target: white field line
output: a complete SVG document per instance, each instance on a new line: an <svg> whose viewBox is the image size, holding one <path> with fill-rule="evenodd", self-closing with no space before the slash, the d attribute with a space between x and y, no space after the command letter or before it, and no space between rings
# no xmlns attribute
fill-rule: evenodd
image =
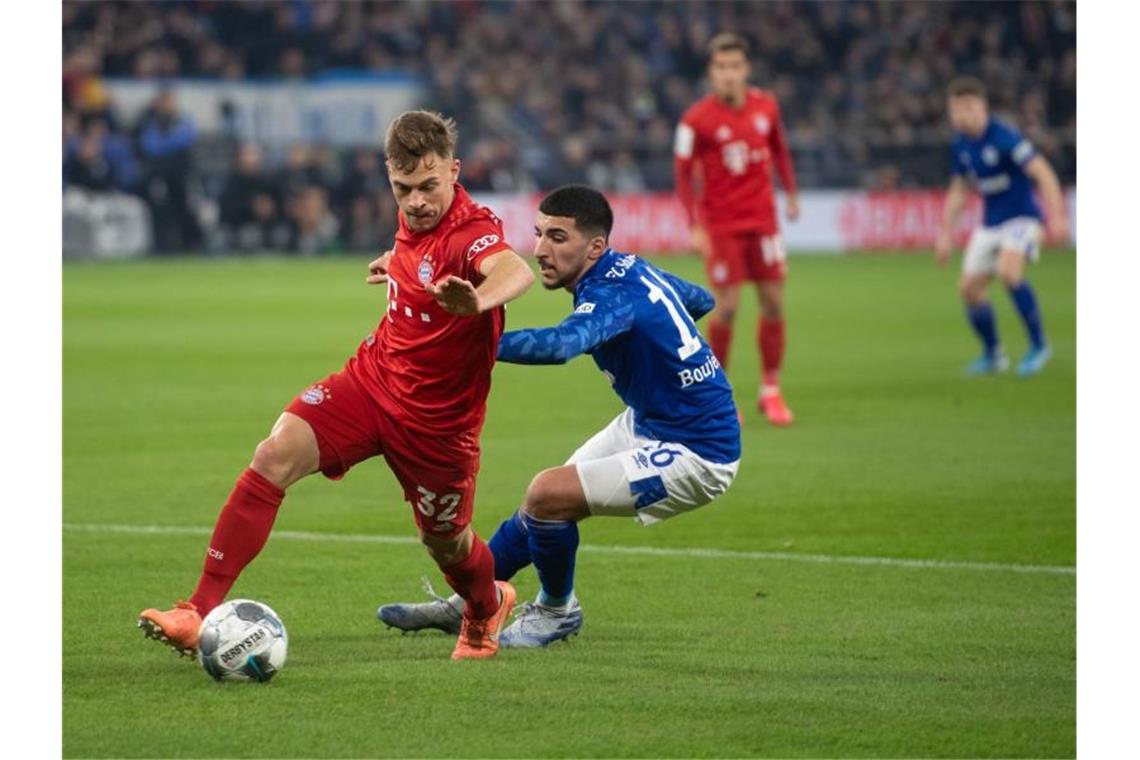
<svg viewBox="0 0 1140 760"><path fill-rule="evenodd" d="M579 548L580 552L609 555L624 555L657 557L796 562L814 564L877 566L918 569L968 570L973 571L1075 576L1077 568L1070 566L1013 564L963 561L811 554L784 552L741 551L709 548L680 548L583 544ZM213 530L205 527L85 523L64 523L64 531L96 533L209 536ZM411 536L368 535L278 530L272 533L273 538L283 540L340 543L399 544L419 544L418 538Z"/></svg>

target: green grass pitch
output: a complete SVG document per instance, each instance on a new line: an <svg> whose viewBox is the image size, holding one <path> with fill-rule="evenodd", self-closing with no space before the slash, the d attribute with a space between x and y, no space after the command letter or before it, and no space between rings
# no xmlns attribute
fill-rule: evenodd
<svg viewBox="0 0 1140 760"><path fill-rule="evenodd" d="M954 273L938 271L926 255L793 257L788 290L789 349L783 385L798 422L788 430L774 430L756 416L755 303L749 298L739 317L730 375L746 417L740 475L726 497L696 513L647 529L625 520L589 519L581 531L589 547L712 548L727 552L670 556L583 550L577 586L586 616L582 636L544 651L505 651L491 662L450 663L451 640L441 634L399 637L373 617L378 603L419 598L422 574L444 583L415 543L336 540L337 536L413 536L413 520L382 460L363 463L338 484L312 477L290 491L269 544L233 591L273 605L291 632L289 663L271 684L218 684L135 629L137 611L187 596L196 580L209 528L230 487L284 404L311 381L339 368L381 315L384 291L364 286L365 260L206 260L67 266L64 271L64 755L70 757L640 756L1073 757L1075 740L1075 255L1050 251L1031 272L1056 357L1041 377L964 379L960 369L978 351L956 301ZM514 509L534 472L557 464L621 408L588 357L563 368L497 367L490 401L474 525L486 537ZM535 288L509 308L509 327L550 324L569 312L570 295ZM993 292L1005 346L1016 361L1026 340L1003 292ZM982 566L832 563L807 555L971 562ZM704 279L694 259L662 259L664 266L699 282ZM523 599L537 592L529 569L516 578ZM190 529L145 534L145 525Z"/></svg>

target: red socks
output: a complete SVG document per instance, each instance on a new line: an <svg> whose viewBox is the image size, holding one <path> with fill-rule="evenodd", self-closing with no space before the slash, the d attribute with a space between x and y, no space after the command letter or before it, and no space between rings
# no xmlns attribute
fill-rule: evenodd
<svg viewBox="0 0 1140 760"><path fill-rule="evenodd" d="M721 321L715 317L710 317L708 323L708 341L714 355L720 363L723 369L727 372L728 366L729 351L732 337L732 325Z"/></svg>
<svg viewBox="0 0 1140 760"><path fill-rule="evenodd" d="M491 617L499 608L500 603L494 579L495 564L494 557L487 546L478 536L474 535L471 551L465 559L457 563L441 568L449 585L457 593L466 601L464 616L476 620L481 620Z"/></svg>
<svg viewBox="0 0 1140 760"><path fill-rule="evenodd" d="M782 362L786 339L785 334L785 324L783 319L775 320L768 320L761 318L758 325L758 344L763 372L763 385L771 387L778 387L779 372Z"/></svg>
<svg viewBox="0 0 1140 760"><path fill-rule="evenodd" d="M238 479L218 518L210 541L203 571L191 600L203 617L221 603L241 572L260 551L266 543L285 492L251 468L247 468Z"/></svg>

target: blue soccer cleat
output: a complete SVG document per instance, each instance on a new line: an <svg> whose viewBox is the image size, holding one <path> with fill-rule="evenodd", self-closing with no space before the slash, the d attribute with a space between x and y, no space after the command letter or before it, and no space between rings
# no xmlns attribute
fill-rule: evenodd
<svg viewBox="0 0 1140 760"><path fill-rule="evenodd" d="M462 623L464 604L463 600L457 596L452 599L437 596L429 583L425 578L425 590L431 598L429 602L421 603L392 604L381 606L377 611L378 619L389 627L393 627L405 632L417 632L421 630L434 629L453 635L459 634Z"/></svg>
<svg viewBox="0 0 1140 760"><path fill-rule="evenodd" d="M966 375L975 377L1000 373L1006 371L1009 365L1008 360L1004 353L999 349L992 353L985 353L966 367L965 371Z"/></svg>
<svg viewBox="0 0 1140 760"><path fill-rule="evenodd" d="M576 597L564 611L548 608L536 603L525 603L512 624L500 633L500 646L504 648L541 648L557 641L566 639L578 633L583 625L583 615L578 601Z"/></svg>
<svg viewBox="0 0 1140 760"><path fill-rule="evenodd" d="M1051 349L1047 344L1039 347L1031 347L1018 364L1017 373L1019 377L1029 377L1038 374L1044 367L1052 355Z"/></svg>

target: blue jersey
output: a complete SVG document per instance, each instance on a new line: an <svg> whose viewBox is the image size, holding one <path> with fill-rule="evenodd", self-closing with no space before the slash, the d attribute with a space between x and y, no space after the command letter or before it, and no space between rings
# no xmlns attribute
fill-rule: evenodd
<svg viewBox="0 0 1140 760"><path fill-rule="evenodd" d="M955 136L951 148L951 171L953 175L967 177L982 195L984 202L984 227L994 227L1016 217L1034 217L1041 220L1042 214L1034 197L1032 183L1023 168L1037 153L1032 143L1012 127L997 119L991 118L984 133L976 139L960 133Z"/></svg>
<svg viewBox="0 0 1140 760"><path fill-rule="evenodd" d="M574 312L556 327L507 331L499 341L498 360L526 364L561 364L582 353L590 353L624 403L633 410L636 433L651 439L683 444L703 458L716 463L730 463L740 459L740 427L731 387L720 365L694 323L714 307L714 299L707 291L655 267L634 255L609 250L604 253L574 288Z"/></svg>

